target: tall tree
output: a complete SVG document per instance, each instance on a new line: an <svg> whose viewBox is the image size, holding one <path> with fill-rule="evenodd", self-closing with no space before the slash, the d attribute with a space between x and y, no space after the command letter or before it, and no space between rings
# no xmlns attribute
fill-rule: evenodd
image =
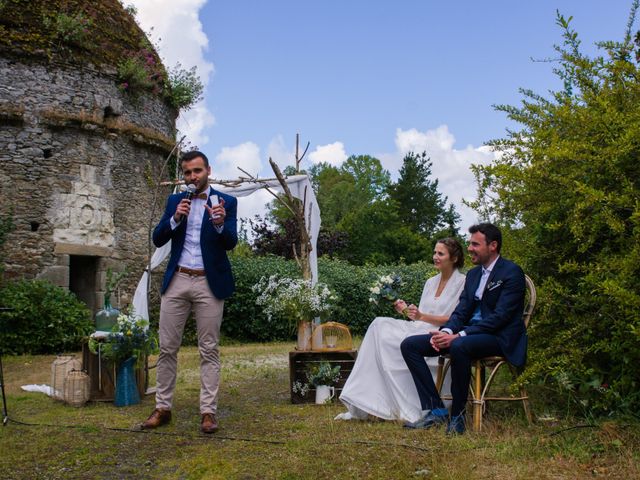
<svg viewBox="0 0 640 480"><path fill-rule="evenodd" d="M339 228L347 233L348 241L348 246L344 251L343 257L353 264L363 264L367 263L378 264L395 263L402 260L408 263L414 263L431 257L431 246L430 241L403 225L397 215L397 208L390 207L388 198L386 201L378 201L351 212L341 221Z"/></svg>
<svg viewBox="0 0 640 480"><path fill-rule="evenodd" d="M443 197L438 190L438 179L431 180L432 169L432 163L425 152L418 154L411 152L404 157L398 181L389 187L389 196L399 206L398 215L404 225L430 239L437 230L447 227L454 229L459 217L452 206L446 208L447 196Z"/></svg>
<svg viewBox="0 0 640 480"><path fill-rule="evenodd" d="M357 191L362 195L362 198L367 204L383 198L391 182L389 172L383 168L379 159L366 155L352 155L343 163L340 169L342 172L349 175L354 179Z"/></svg>
<svg viewBox="0 0 640 480"><path fill-rule="evenodd" d="M325 163L313 165L310 171L311 178L320 210L322 213L322 227L328 229L334 229L343 217L349 212L359 208L368 203L367 196L358 192L358 188L356 184L356 179L350 174L341 169Z"/></svg>
<svg viewBox="0 0 640 480"><path fill-rule="evenodd" d="M581 53L579 38L567 19L558 13L557 22L563 32L564 44L556 47L560 60L555 70L565 87L548 98L523 89L524 99L520 107L498 106L522 128L508 132L508 137L489 143L501 154L490 166L476 167L479 190L493 193L475 204L481 213L512 229L506 233L513 240L512 253L538 284L542 306L537 310L530 333L531 343L527 378L543 378L557 382L558 392L568 393L578 406L601 412L622 408L637 410L640 406L640 344L640 232L640 94L640 34L633 43L632 29L638 4L637 0L633 4L624 41L599 43L605 54L592 58Z"/></svg>

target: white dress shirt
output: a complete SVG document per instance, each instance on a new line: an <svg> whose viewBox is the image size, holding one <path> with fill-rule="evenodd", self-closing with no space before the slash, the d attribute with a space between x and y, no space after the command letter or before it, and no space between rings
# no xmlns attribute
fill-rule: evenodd
<svg viewBox="0 0 640 480"><path fill-rule="evenodd" d="M482 275L477 289L475 293L475 298L481 300L488 280L491 273L499 257L499 254L494 261L487 267L482 266Z"/></svg>
<svg viewBox="0 0 640 480"><path fill-rule="evenodd" d="M482 266L482 275L477 289L475 293L475 297L477 300L481 300L484 291L489 277L499 257L499 254L494 261L487 267ZM473 315L474 319L477 316L479 320L481 318L480 309L480 304L478 304L475 311ZM448 328L443 328L442 331L452 334L452 330ZM467 335L465 331L461 330L458 334L462 337Z"/></svg>
<svg viewBox="0 0 640 480"><path fill-rule="evenodd" d="M186 233L184 245L178 264L180 266L192 269L203 270L204 266L200 245L200 237L205 207L207 200L195 197L191 201L191 207L189 216L187 218ZM170 219L171 230L175 230L184 220L184 218L179 222L175 222L173 215ZM223 225L213 225L219 234L223 229ZM209 193L209 188L206 192Z"/></svg>

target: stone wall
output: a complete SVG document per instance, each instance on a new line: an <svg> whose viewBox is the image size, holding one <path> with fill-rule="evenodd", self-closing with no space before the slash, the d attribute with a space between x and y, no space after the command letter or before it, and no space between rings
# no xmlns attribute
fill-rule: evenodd
<svg viewBox="0 0 640 480"><path fill-rule="evenodd" d="M176 113L158 97L149 95L134 99L118 90L112 72L103 72L91 67L0 58L0 214L13 213L16 230L11 233L3 250L6 265L5 278L46 278L61 286L73 289L94 281L93 294L82 299L94 310L101 306L107 266L119 271L127 266L131 272L123 286L124 303L128 303L147 260L149 227L160 215L167 190L158 191L159 205L153 206L154 182L174 142Z"/></svg>

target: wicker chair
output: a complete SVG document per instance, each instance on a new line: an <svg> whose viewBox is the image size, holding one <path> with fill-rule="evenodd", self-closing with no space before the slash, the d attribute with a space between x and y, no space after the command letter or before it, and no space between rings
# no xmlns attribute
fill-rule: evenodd
<svg viewBox="0 0 640 480"><path fill-rule="evenodd" d="M532 423L532 416L529 404L529 398L525 388L520 386L519 396L489 396L488 391L499 369L505 364L509 369L513 380L517 380L518 372L516 367L509 363L505 357L499 356L491 356L478 359L473 362L473 369L472 382L470 386L470 397L473 404L473 430L479 432L482 428L482 420L487 401L522 401L523 408L528 422ZM524 327L528 327L536 302L536 290L533 281L525 275L527 294L526 303L523 314ZM436 386L440 393L444 378L450 366L450 355L441 355L438 361L438 370ZM451 395L442 395L443 400L451 400ZM487 369L489 373L487 378Z"/></svg>

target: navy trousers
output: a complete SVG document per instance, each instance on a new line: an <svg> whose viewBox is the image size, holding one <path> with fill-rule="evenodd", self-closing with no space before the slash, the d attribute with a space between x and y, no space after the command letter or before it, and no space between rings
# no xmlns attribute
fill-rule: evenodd
<svg viewBox="0 0 640 480"><path fill-rule="evenodd" d="M451 415L456 416L464 412L465 406L468 398L469 384L471 377L471 367L473 360L487 356L503 355L502 351L495 336L488 334L469 335L457 338L451 343L450 348L439 352L433 349L430 342L431 334L407 337L401 344L401 352L410 371L417 389L423 410L431 410L444 407L424 357L431 357L449 353L451 360L451 392L453 397Z"/></svg>

